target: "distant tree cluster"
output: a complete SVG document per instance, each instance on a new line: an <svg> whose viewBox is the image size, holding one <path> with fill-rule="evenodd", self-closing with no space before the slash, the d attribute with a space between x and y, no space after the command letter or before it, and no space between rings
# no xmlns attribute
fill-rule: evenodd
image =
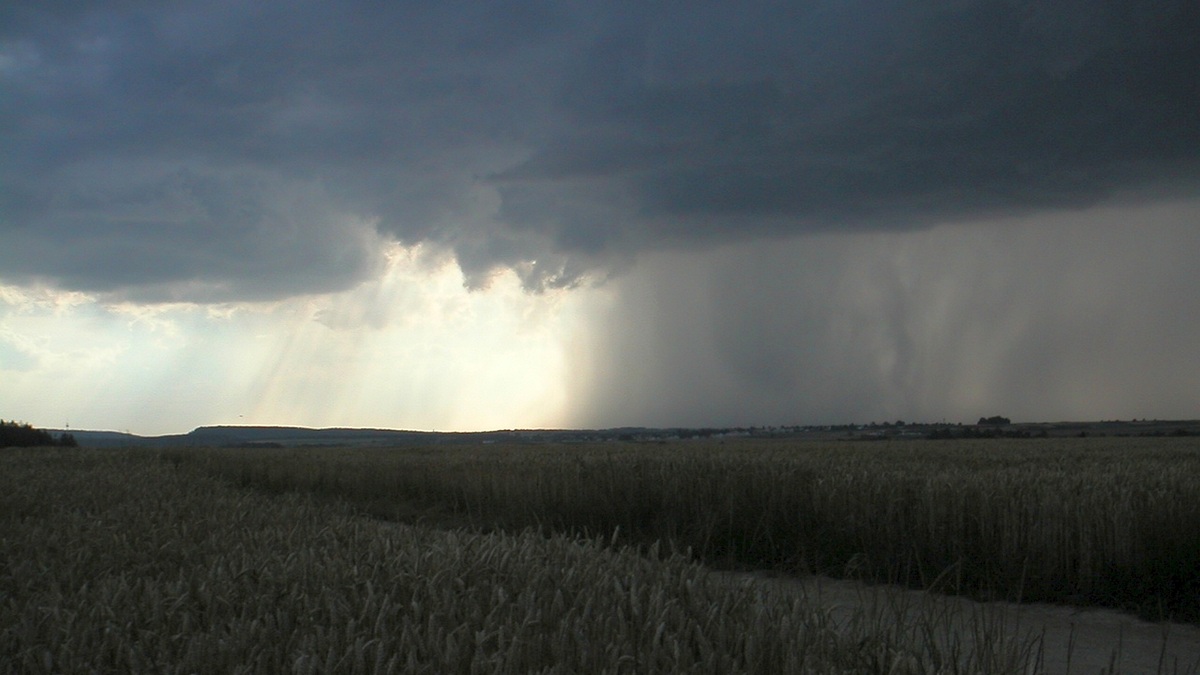
<svg viewBox="0 0 1200 675"><path fill-rule="evenodd" d="M28 424L22 424L15 421L8 421L0 420L0 447L20 447L53 446L76 447L78 444L71 433L63 433L56 440L48 431L37 429Z"/></svg>
<svg viewBox="0 0 1200 675"><path fill-rule="evenodd" d="M981 417L977 423L978 426L1007 426L1011 424L1011 420L1009 418L1000 416L993 416L991 417Z"/></svg>
<svg viewBox="0 0 1200 675"><path fill-rule="evenodd" d="M1048 438L1048 432L1044 429L1034 432L1024 429L1003 429L998 425L976 425L978 426L946 427L935 429L928 434L927 438L937 440L972 439L1021 438Z"/></svg>

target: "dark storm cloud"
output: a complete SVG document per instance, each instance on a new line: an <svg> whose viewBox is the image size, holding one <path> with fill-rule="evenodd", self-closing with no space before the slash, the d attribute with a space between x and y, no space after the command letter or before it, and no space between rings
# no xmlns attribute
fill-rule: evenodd
<svg viewBox="0 0 1200 675"><path fill-rule="evenodd" d="M1200 129L1195 116L1200 53L1193 35L1200 13L1195 3L1057 3L1051 8L980 3L926 4L919 9L849 3L829 7L807 4L786 12L775 7L676 26L676 16L646 17L601 41L588 54L566 100L578 136L546 149L510 173L512 201L543 203L539 224L564 236L580 203L599 209L613 201L608 192L625 196L624 217L610 228L609 240L744 236L747 229L766 231L904 225L976 213L1085 205L1116 190L1163 181L1194 190ZM591 204L550 200L565 180L585 181L600 198ZM510 213L519 222L533 221L528 209Z"/></svg>
<svg viewBox="0 0 1200 675"><path fill-rule="evenodd" d="M10 3L0 11L1 276L145 296L264 297L345 288L378 270L380 237L453 249L471 284L482 285L494 267L514 267L530 287L570 285L586 274L611 270L639 251L820 231L917 227L946 218L1087 205L1105 197L1194 191L1200 165L1199 4L1178 2L685 3L648 7L643 3L273 3Z"/></svg>
<svg viewBox="0 0 1200 675"><path fill-rule="evenodd" d="M0 215L6 245L0 253L0 270L6 279L45 278L68 286L171 297L200 288L200 296L261 297L346 288L378 268L380 242L364 235L363 223L405 243L429 241L450 246L473 239L470 203L475 175L497 169L495 156L519 140L536 97L525 91L541 66L519 52L555 21L548 11L494 12L472 2L431 12L390 3L309 3L147 3L9 6L0 17L0 73L6 92L0 113L5 153Z"/></svg>

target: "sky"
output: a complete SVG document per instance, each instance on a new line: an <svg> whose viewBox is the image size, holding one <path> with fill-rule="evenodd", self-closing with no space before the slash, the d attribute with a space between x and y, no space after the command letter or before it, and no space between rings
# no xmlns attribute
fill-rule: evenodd
<svg viewBox="0 0 1200 675"><path fill-rule="evenodd" d="M891 420L968 422L996 414L1024 421L1200 418L1200 86L1200 5L1193 0L664 2L121 1L101 3L60 0L0 5L0 417L43 426L171 434L210 424L272 424L448 430L572 427L834 424Z"/></svg>

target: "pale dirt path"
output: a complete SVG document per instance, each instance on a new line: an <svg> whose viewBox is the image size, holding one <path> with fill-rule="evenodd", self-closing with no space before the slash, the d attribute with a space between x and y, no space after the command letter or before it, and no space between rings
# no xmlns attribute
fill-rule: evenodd
<svg viewBox="0 0 1200 675"><path fill-rule="evenodd" d="M789 598L798 595L811 598L841 623L861 610L893 622L905 621L914 627L929 625L930 616L937 616L936 631L947 644L956 639L966 646L974 640L972 633L984 626L993 637L998 630L1008 635L1021 635L1042 640L1041 665L1032 671L1049 675L1089 675L1101 673L1132 675L1163 673L1200 673L1200 626L1150 623L1116 611L1041 604L986 603L888 586L873 586L822 577L797 578L759 574L717 573L739 584L745 584L769 594L780 593Z"/></svg>

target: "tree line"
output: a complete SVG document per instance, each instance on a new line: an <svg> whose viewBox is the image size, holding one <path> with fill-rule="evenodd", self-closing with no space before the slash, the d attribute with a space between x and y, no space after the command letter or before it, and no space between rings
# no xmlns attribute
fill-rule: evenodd
<svg viewBox="0 0 1200 675"><path fill-rule="evenodd" d="M48 446L77 447L78 444L72 434L63 432L56 438L45 430L37 429L30 425L17 422L0 420L0 447L25 447Z"/></svg>

